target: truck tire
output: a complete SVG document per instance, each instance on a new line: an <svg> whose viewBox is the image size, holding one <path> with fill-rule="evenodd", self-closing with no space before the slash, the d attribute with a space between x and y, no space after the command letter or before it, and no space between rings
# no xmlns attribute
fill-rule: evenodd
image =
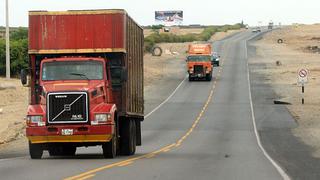
<svg viewBox="0 0 320 180"><path fill-rule="evenodd" d="M136 132L135 121L131 119L127 120L123 120L122 125L120 137L121 138L120 145L121 154L127 156L135 154L136 148Z"/></svg>
<svg viewBox="0 0 320 180"><path fill-rule="evenodd" d="M189 81L193 81L193 78L189 76L188 80L189 78Z"/></svg>
<svg viewBox="0 0 320 180"><path fill-rule="evenodd" d="M53 147L48 150L49 154L49 156L61 156L62 155L62 151L61 148L55 147Z"/></svg>
<svg viewBox="0 0 320 180"><path fill-rule="evenodd" d="M206 79L207 81L211 81L212 79L212 74L211 73L206 75Z"/></svg>
<svg viewBox="0 0 320 180"><path fill-rule="evenodd" d="M219 64L219 60L217 63L218 68L220 65Z"/></svg>
<svg viewBox="0 0 320 180"><path fill-rule="evenodd" d="M60 146L56 147L52 147L48 149L50 150L48 150L50 156L74 156L76 152L76 147L74 146Z"/></svg>
<svg viewBox="0 0 320 180"><path fill-rule="evenodd" d="M152 56L161 56L163 52L161 47L157 46L154 46L152 49Z"/></svg>
<svg viewBox="0 0 320 180"><path fill-rule="evenodd" d="M62 149L62 156L74 156L76 152L76 150L77 148L73 146L63 146Z"/></svg>
<svg viewBox="0 0 320 180"><path fill-rule="evenodd" d="M41 159L43 154L43 149L41 145L37 144L32 144L30 141L29 143L29 152L31 159Z"/></svg>
<svg viewBox="0 0 320 180"><path fill-rule="evenodd" d="M114 135L111 140L111 141L106 143L102 145L103 153L104 158L112 159L116 157L117 151L117 140L116 135Z"/></svg>

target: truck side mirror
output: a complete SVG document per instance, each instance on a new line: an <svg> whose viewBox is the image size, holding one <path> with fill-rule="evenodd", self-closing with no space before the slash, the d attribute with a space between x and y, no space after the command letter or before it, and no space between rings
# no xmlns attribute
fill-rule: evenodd
<svg viewBox="0 0 320 180"><path fill-rule="evenodd" d="M121 82L123 82L127 81L128 77L128 73L126 68L122 68L121 71Z"/></svg>
<svg viewBox="0 0 320 180"><path fill-rule="evenodd" d="M22 69L20 73L20 77L22 85L24 86L28 86L29 85L28 78L28 70L26 69Z"/></svg>

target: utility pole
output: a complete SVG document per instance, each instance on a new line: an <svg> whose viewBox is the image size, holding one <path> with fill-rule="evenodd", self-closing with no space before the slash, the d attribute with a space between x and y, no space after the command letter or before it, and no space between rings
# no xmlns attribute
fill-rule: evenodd
<svg viewBox="0 0 320 180"><path fill-rule="evenodd" d="M9 28L9 5L8 0L6 0L6 78L9 79L10 79L10 41L9 37L10 39Z"/></svg>

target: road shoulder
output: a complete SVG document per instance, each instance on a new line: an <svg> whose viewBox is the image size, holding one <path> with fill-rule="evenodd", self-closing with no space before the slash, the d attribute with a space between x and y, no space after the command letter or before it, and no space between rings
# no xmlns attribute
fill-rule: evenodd
<svg viewBox="0 0 320 180"><path fill-rule="evenodd" d="M312 149L306 145L299 139L293 135L292 130L297 127L297 124L285 105L275 105L273 101L274 100L279 98L270 84L268 83L269 79L263 74L259 73L259 70L266 68L266 63L258 61L260 57L256 55L256 48L253 43L259 39L258 37L248 42L248 48L249 62L251 85L252 98L256 119L257 127L263 146L273 159L275 159L293 179L316 179L319 175L319 170L315 167L320 167L320 161L312 156Z"/></svg>

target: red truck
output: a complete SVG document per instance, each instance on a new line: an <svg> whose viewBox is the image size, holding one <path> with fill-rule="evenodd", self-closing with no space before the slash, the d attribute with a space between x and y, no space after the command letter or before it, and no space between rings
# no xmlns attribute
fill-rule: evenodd
<svg viewBox="0 0 320 180"><path fill-rule="evenodd" d="M21 79L23 84L30 87L30 104L27 111L26 124L27 122L26 134L29 141L29 151L32 159L41 159L44 150L48 151L50 156L70 156L75 155L77 147L101 145L104 158L114 158L116 154L129 155L134 155L137 145L141 145L141 123L144 119L143 68L143 29L123 10L85 10L81 11L50 12L46 11L29 11L29 62L30 68L21 71Z"/></svg>

